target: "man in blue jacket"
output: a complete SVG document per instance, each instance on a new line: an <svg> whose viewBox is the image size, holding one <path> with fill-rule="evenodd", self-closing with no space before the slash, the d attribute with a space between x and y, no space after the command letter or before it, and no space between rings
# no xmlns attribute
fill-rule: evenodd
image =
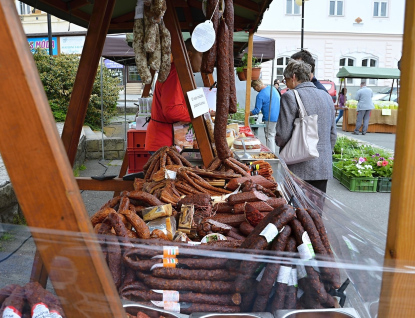
<svg viewBox="0 0 415 318"><path fill-rule="evenodd" d="M366 82L362 80L360 87L362 88L357 91L356 98L358 102L357 109L357 113L356 126L354 132L351 133L359 136L359 131L361 127L363 121L362 135L365 135L367 131L370 117L370 113L373 108L374 110L374 105L372 100L373 92L370 88L366 87Z"/></svg>
<svg viewBox="0 0 415 318"><path fill-rule="evenodd" d="M255 109L249 114L253 115L257 115L261 111L263 115L263 120L266 125L264 129L265 131L266 145L271 151L275 153L275 146L276 126L279 115L280 109L280 96L278 92L275 87L271 86L265 86L261 80L255 80L251 82L251 87L259 93L256 98L256 102ZM271 105L270 109L270 100L271 90L272 88Z"/></svg>

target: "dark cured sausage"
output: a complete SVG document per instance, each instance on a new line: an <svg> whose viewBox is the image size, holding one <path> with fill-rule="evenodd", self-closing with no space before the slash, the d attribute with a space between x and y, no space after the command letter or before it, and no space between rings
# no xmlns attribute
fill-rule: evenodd
<svg viewBox="0 0 415 318"><path fill-rule="evenodd" d="M334 262L334 259L332 255L329 255L322 242L318 231L311 217L305 210L301 209L297 209L297 216L299 220L302 224L304 228L307 232L309 236L313 246L317 254L323 255L330 259ZM330 268L320 268L323 279L332 283L334 288L340 288L340 274L338 270Z"/></svg>
<svg viewBox="0 0 415 318"><path fill-rule="evenodd" d="M251 192L242 192L235 194L229 196L228 201L229 205L234 205L247 202L266 201L270 198L261 192L255 190Z"/></svg>
<svg viewBox="0 0 415 318"><path fill-rule="evenodd" d="M57 317L61 316L62 318L66 318L66 317L59 301L57 297L50 292L48 290L44 289L44 301L49 308L49 310L51 314L55 314L56 315L51 317Z"/></svg>
<svg viewBox="0 0 415 318"><path fill-rule="evenodd" d="M272 198L268 199L266 203L273 207L274 208L276 208L283 205L287 203L285 199L283 198Z"/></svg>
<svg viewBox="0 0 415 318"><path fill-rule="evenodd" d="M257 201L259 202L250 202L250 205L254 208L261 212L270 212L275 209L265 202L261 201ZM234 213L237 214L243 214L245 210L245 203L238 203L240 204L235 204L234 209Z"/></svg>
<svg viewBox="0 0 415 318"><path fill-rule="evenodd" d="M182 302L197 303L217 305L226 306L233 306L241 304L241 295L238 293L226 295L226 294L219 295L199 293L194 293L191 292L187 293L179 293L179 301ZM121 296L129 298L132 296L134 297L136 301L163 301L163 294L155 292L151 290L135 289L131 289L123 292Z"/></svg>
<svg viewBox="0 0 415 318"><path fill-rule="evenodd" d="M289 284L286 291L286 294L284 302L284 309L292 309L296 308L297 300L297 287ZM286 252L291 253L295 253L296 251L296 241L295 239L292 235L288 240L286 248ZM296 270L295 265L293 269L294 270ZM291 282L294 283L296 282Z"/></svg>
<svg viewBox="0 0 415 318"><path fill-rule="evenodd" d="M217 39L215 41L213 45L207 52L203 53L201 69L203 73L209 74L213 73L217 54ZM217 1L215 0L208 0L207 3L206 14L206 18L209 19L212 17L213 28L214 28L215 32L215 40L218 34L219 20L219 8L215 9ZM213 17L212 16L213 10L215 10Z"/></svg>
<svg viewBox="0 0 415 318"><path fill-rule="evenodd" d="M233 226L239 226L241 223L246 221L245 216L242 214L237 214L219 213L221 214L216 214L216 215L210 218L210 219L223 223Z"/></svg>
<svg viewBox="0 0 415 318"><path fill-rule="evenodd" d="M0 290L0 306L4 301L4 300L10 296L15 288L19 285L16 284L11 284L6 286L1 289Z"/></svg>
<svg viewBox="0 0 415 318"><path fill-rule="evenodd" d="M236 313L240 312L240 307L238 306L225 306L206 304L202 304L194 303L189 306L191 307L184 308L180 308L180 313L185 314L190 314L194 312L206 312L225 313Z"/></svg>
<svg viewBox="0 0 415 318"><path fill-rule="evenodd" d="M229 54L228 52L229 60L229 81L230 85L229 106L229 114L233 114L237 112L237 102L236 93L235 80L234 57L233 46L234 20L234 11L233 0L225 0L225 9L224 14L225 20L229 29Z"/></svg>
<svg viewBox="0 0 415 318"><path fill-rule="evenodd" d="M121 248L119 244L118 239L114 236L107 236L105 239L107 248L108 266L114 281L115 285L117 289L121 286L122 280L121 282L122 266L122 255Z"/></svg>
<svg viewBox="0 0 415 318"><path fill-rule="evenodd" d="M196 270L192 270L176 268L155 268L152 272L152 276L171 279L196 280L227 281L231 281L237 278L235 274L223 269Z"/></svg>
<svg viewBox="0 0 415 318"><path fill-rule="evenodd" d="M233 282L218 281L198 280L170 280L149 276L144 279L144 283L151 289L160 289L184 291L188 291L208 293L227 294L235 292L235 287Z"/></svg>
<svg viewBox="0 0 415 318"><path fill-rule="evenodd" d="M6 309L11 310L6 307L14 308L15 309L21 314L23 311L24 304L25 294L24 288L20 286L17 286L13 291L9 297L5 299L2 306L2 310L0 310L0 316L3 317L3 314Z"/></svg>
<svg viewBox="0 0 415 318"><path fill-rule="evenodd" d="M317 230L319 233L321 240L329 255L333 255L330 244L328 239L326 230L323 223L322 219L318 212L312 209L306 209L307 212L311 217L315 225Z"/></svg>
<svg viewBox="0 0 415 318"><path fill-rule="evenodd" d="M219 27L217 41L217 55L226 58L219 58L217 65L217 103L216 116L215 120L214 135L215 144L219 159L224 160L230 157L231 155L226 139L226 131L229 108L229 96L230 92L229 77L229 59L227 58L229 50L229 35L228 28L225 21L222 20Z"/></svg>
<svg viewBox="0 0 415 318"><path fill-rule="evenodd" d="M243 234L248 236L254 229L254 227L247 222L246 221L242 223L241 223L239 227L239 229Z"/></svg>
<svg viewBox="0 0 415 318"><path fill-rule="evenodd" d="M258 295L261 295L268 298L271 292L274 283L277 278L280 268L280 264L276 263L269 263L266 267L262 278L257 287L257 291ZM282 252L285 250L289 237L291 234L291 229L287 224L279 235L278 235L276 240L272 243L271 250L278 252L276 253Z"/></svg>
<svg viewBox="0 0 415 318"><path fill-rule="evenodd" d="M145 202L150 206L154 206L163 205L164 203L162 202L154 196L148 193L141 191L131 191L127 193L127 195L130 199L134 199L139 200Z"/></svg>
<svg viewBox="0 0 415 318"><path fill-rule="evenodd" d="M216 213L233 213L234 211L233 206L227 203L218 203L213 206L213 211L216 211Z"/></svg>

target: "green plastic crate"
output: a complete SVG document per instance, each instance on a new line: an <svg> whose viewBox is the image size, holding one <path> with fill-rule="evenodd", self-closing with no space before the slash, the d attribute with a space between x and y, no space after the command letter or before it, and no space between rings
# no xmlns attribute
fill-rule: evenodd
<svg viewBox="0 0 415 318"><path fill-rule="evenodd" d="M342 175L342 170L335 165L335 163L333 163L333 177L338 180L341 181Z"/></svg>
<svg viewBox="0 0 415 318"><path fill-rule="evenodd" d="M378 178L362 177L349 177L342 174L341 183L344 186L352 192L376 192L377 190L377 186Z"/></svg>
<svg viewBox="0 0 415 318"><path fill-rule="evenodd" d="M377 191L380 192L391 192L392 180L392 178L380 177L378 178Z"/></svg>

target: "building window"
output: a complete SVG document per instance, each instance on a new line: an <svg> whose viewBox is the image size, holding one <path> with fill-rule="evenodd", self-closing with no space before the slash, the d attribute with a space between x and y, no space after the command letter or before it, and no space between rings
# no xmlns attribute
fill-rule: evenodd
<svg viewBox="0 0 415 318"><path fill-rule="evenodd" d="M286 0L286 14L289 15L299 15L300 13L300 6L298 6L295 2L295 0Z"/></svg>
<svg viewBox="0 0 415 318"><path fill-rule="evenodd" d="M340 59L339 64L340 68L344 67L345 66L355 66L355 59L349 57L345 57ZM353 79L348 77L346 83L349 84L353 84Z"/></svg>
<svg viewBox="0 0 415 318"><path fill-rule="evenodd" d="M30 6L19 1L17 3L17 10L19 15L23 15L30 14L32 13L31 8Z"/></svg>
<svg viewBox="0 0 415 318"><path fill-rule="evenodd" d="M371 58L367 58L362 60L362 67L377 67L378 61L375 59ZM375 79L369 79L365 81L368 83L366 84L373 85L377 85L377 80Z"/></svg>
<svg viewBox="0 0 415 318"><path fill-rule="evenodd" d="M342 16L344 15L343 10L344 1L342 0L331 0L330 3L329 15L332 16Z"/></svg>
<svg viewBox="0 0 415 318"><path fill-rule="evenodd" d="M374 17L387 17L387 9L388 1L374 1L373 14Z"/></svg>
<svg viewBox="0 0 415 318"><path fill-rule="evenodd" d="M279 79L281 83L281 80L282 82L284 76L283 75L284 70L290 59L290 57L286 56L282 57L277 58L276 67L276 79Z"/></svg>

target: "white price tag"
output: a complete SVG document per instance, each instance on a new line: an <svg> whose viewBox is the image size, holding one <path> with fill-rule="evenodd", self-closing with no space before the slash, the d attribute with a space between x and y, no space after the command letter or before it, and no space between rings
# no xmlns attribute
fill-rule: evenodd
<svg viewBox="0 0 415 318"><path fill-rule="evenodd" d="M264 237L265 237L268 243L272 242L274 238L278 235L279 232L277 228L274 224L270 223L263 229L263 231L259 234Z"/></svg>
<svg viewBox="0 0 415 318"><path fill-rule="evenodd" d="M4 309L2 318L21 318L22 316L22 314L15 308L11 306L8 306Z"/></svg>
<svg viewBox="0 0 415 318"><path fill-rule="evenodd" d="M169 179L174 180L176 179L177 172L166 169L165 172L165 179Z"/></svg>
<svg viewBox="0 0 415 318"><path fill-rule="evenodd" d="M277 281L279 283L288 284L289 282L290 277L292 268L290 267L285 266L281 266L278 274Z"/></svg>
<svg viewBox="0 0 415 318"><path fill-rule="evenodd" d="M45 304L41 303L36 303L32 308L32 318L49 318L50 316L49 310L47 306Z"/></svg>
<svg viewBox="0 0 415 318"><path fill-rule="evenodd" d="M303 244L297 247L297 249L300 255L300 258L305 260L309 260L314 258L315 257L315 253L312 245L307 232L304 232L302 238Z"/></svg>
<svg viewBox="0 0 415 318"><path fill-rule="evenodd" d="M391 114L391 109L382 109L382 113L381 111L382 116L391 116L392 112Z"/></svg>
<svg viewBox="0 0 415 318"><path fill-rule="evenodd" d="M166 302L179 302L179 293L178 291L164 290L163 291L163 301Z"/></svg>
<svg viewBox="0 0 415 318"><path fill-rule="evenodd" d="M301 279L307 277L307 273L304 265L298 265L297 268L297 275L299 281Z"/></svg>
<svg viewBox="0 0 415 318"><path fill-rule="evenodd" d="M169 301L165 301L164 304L164 310L175 312L179 313L180 311L180 304L176 302Z"/></svg>
<svg viewBox="0 0 415 318"><path fill-rule="evenodd" d="M200 116L208 112L209 112L209 107L205 96L202 88L197 88L197 89L190 91L187 92L187 93L192 111L193 117L195 118Z"/></svg>
<svg viewBox="0 0 415 318"><path fill-rule="evenodd" d="M208 20L203 23L198 24L193 31L191 38L191 41L193 46L197 51L201 52L205 52L209 50L213 45L215 41L215 37L216 37L214 28L213 27L213 23L209 20Z"/></svg>
<svg viewBox="0 0 415 318"><path fill-rule="evenodd" d="M142 0L138 0L135 9L135 14L134 19L138 19L143 18L144 8L144 1Z"/></svg>
<svg viewBox="0 0 415 318"><path fill-rule="evenodd" d="M262 278L266 267L264 267L259 274L256 279L256 281L260 282Z"/></svg>
<svg viewBox="0 0 415 318"><path fill-rule="evenodd" d="M54 310L51 310L50 313L50 317L53 318L62 318L61 314L58 312Z"/></svg>
<svg viewBox="0 0 415 318"><path fill-rule="evenodd" d="M291 270L290 277L288 285L291 286L298 287L298 285L297 270L298 269L294 268Z"/></svg>

